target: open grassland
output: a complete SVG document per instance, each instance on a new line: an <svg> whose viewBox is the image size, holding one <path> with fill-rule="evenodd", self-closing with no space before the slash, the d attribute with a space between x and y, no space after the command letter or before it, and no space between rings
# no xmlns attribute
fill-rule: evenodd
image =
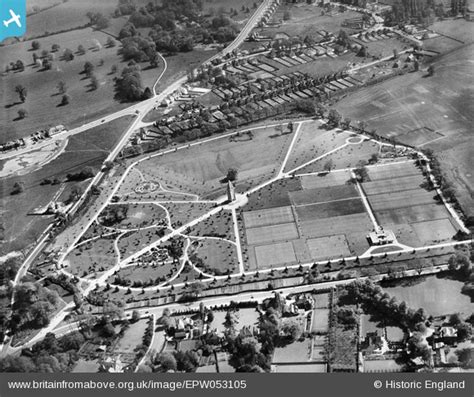
<svg viewBox="0 0 474 397"><path fill-rule="evenodd" d="M210 203L163 203L162 206L167 209L170 215L172 227L178 227L191 221L199 217L208 212L213 208L214 208L214 204Z"/></svg>
<svg viewBox="0 0 474 397"><path fill-rule="evenodd" d="M232 217L232 213L227 210L223 210L217 214L213 215L198 223L194 226L190 228L189 233L187 230L187 235L191 236L200 237L214 237L226 239L231 241L235 241L235 237L234 224Z"/></svg>
<svg viewBox="0 0 474 397"><path fill-rule="evenodd" d="M308 248L309 248L312 259L317 260L322 260L329 259L337 257L350 256L351 253L345 237L344 235L332 235L334 236L323 237L312 239L307 240Z"/></svg>
<svg viewBox="0 0 474 397"><path fill-rule="evenodd" d="M217 275L237 273L239 271L235 244L230 243L230 242L217 239L203 238L205 239L193 240L193 247L194 255L190 257L191 260L196 267L207 274L212 274Z"/></svg>
<svg viewBox="0 0 474 397"><path fill-rule="evenodd" d="M466 214L472 214L474 206L473 195L474 189L473 156L473 144L471 127L474 122L474 89L471 83L473 78L474 45L463 45L457 43L459 48L443 56L437 58L434 62L435 74L430 77L425 77L425 72L413 73L387 81L375 86L363 88L355 94L350 94L335 106L342 114L356 120L366 120L370 128L376 128L379 134L397 139L406 144L415 144L424 148L431 148L440 159L442 167L457 189L457 196ZM425 141L420 140L420 131L427 131Z"/></svg>
<svg viewBox="0 0 474 397"><path fill-rule="evenodd" d="M51 221L51 217L27 216L36 208L46 206L56 195L61 185L41 185L42 180L46 179L63 181L68 173L75 173L88 166L98 169L110 150L121 136L133 118L127 116L76 135L70 139L63 153L52 161L36 171L24 175L7 178L2 181L3 188L0 192L2 205L2 223L5 230L6 239L1 244L0 251L7 252L18 249L23 249L34 241ZM16 182L24 182L24 192L17 195L10 194ZM77 183L73 182L67 182L65 191L70 191ZM84 143L90 142L90 150L84 149Z"/></svg>
<svg viewBox="0 0 474 397"><path fill-rule="evenodd" d="M116 277L131 286L136 286L141 285L152 286L160 284L173 276L178 269L177 264L169 261L164 262L160 261L157 261L153 263L146 263L135 266L131 266L120 269L116 274L109 279L110 283L116 282Z"/></svg>
<svg viewBox="0 0 474 397"><path fill-rule="evenodd" d="M285 34L289 36L299 36L303 38L308 35L319 41L323 36L317 32L325 31L337 34L342 29L351 34L354 30L342 27L342 23L346 19L361 17L361 14L353 11L347 11L342 13L338 13L322 15L322 8L315 5L299 4L294 6L289 5L280 7L274 17L274 21L281 21L281 25L273 27L266 27L260 30L262 36L267 36L274 37L278 34ZM283 21L283 12L289 11L291 17L288 21Z"/></svg>
<svg viewBox="0 0 474 397"><path fill-rule="evenodd" d="M118 259L114 247L114 239L99 238L83 244L73 249L67 256L65 260L68 264L67 270L80 277L92 276L97 272L105 271L114 265Z"/></svg>
<svg viewBox="0 0 474 397"><path fill-rule="evenodd" d="M123 229L129 229L142 228L158 224L164 222L166 226L166 211L158 205L152 204L129 204L127 207L127 213L126 218L111 226L114 228ZM115 207L111 206L106 208L105 212Z"/></svg>
<svg viewBox="0 0 474 397"><path fill-rule="evenodd" d="M298 133L298 137L289 158L285 168L285 173L308 162L320 156L345 144L348 137L348 135L334 130L329 130L323 129L320 121L310 121L302 124Z"/></svg>
<svg viewBox="0 0 474 397"><path fill-rule="evenodd" d="M245 142L234 142L225 137L202 145L197 145L185 150L181 150L164 156L155 157L140 163L139 168L149 175L153 175L154 180L172 185L190 192L200 194L210 194L214 191L222 191L223 185L221 181L226 175L229 168L236 168L239 172L238 181L242 182L272 176L277 170L285 155L292 136L291 134L280 134L273 128L266 128L253 131L253 139Z"/></svg>
<svg viewBox="0 0 474 397"><path fill-rule="evenodd" d="M378 155L380 151L380 144L370 141L365 141L359 144L350 144L323 158L299 170L300 173L311 172L323 172L328 162L331 162L333 168L336 169L355 168L361 164L367 164L372 155Z"/></svg>
<svg viewBox="0 0 474 397"><path fill-rule="evenodd" d="M142 230L128 232L124 235L118 240L118 246L121 258L125 259L158 240L165 234L166 230L161 227L150 227L152 228L140 229Z"/></svg>
<svg viewBox="0 0 474 397"><path fill-rule="evenodd" d="M34 2L35 4L28 4L28 8L36 6L44 10L27 18L27 26L26 39L28 39L64 30L71 29L86 25L90 19L85 15L89 12L99 12L108 17L116 7L116 3L112 1L80 0L72 0L64 1L58 0L54 1L44 0ZM47 9L46 8L55 4L55 6Z"/></svg>
<svg viewBox="0 0 474 397"><path fill-rule="evenodd" d="M29 135L39 129L64 124L68 129L76 127L128 106L127 104L114 100L114 79L126 65L117 52L119 47L107 48L105 44L109 36L104 33L87 28L82 30L80 34L74 31L46 37L38 40L41 46L40 50L36 52L38 56L43 49L50 51L53 44L60 44L60 51L54 54L53 68L47 71L32 62L31 42L24 42L0 48L0 55L4 66L13 61L22 60L26 67L24 72L11 72L2 74L0 78L3 93L0 105L4 108L0 114L0 138L2 142ZM94 74L99 82L96 90L91 90L90 81L82 72L86 61L94 65ZM143 86L152 86L160 73L160 68L143 70L142 76ZM58 90L57 85L60 80L64 82L70 99L68 105L61 106L62 95ZM25 103L21 103L15 90L16 85L23 85L27 90L27 97ZM61 58L63 52L67 47L75 53L74 60L67 62ZM21 107L29 113L25 119L18 119L18 111ZM87 51L83 56L76 52L79 45L83 45ZM111 74L111 65L118 65L118 74Z"/></svg>

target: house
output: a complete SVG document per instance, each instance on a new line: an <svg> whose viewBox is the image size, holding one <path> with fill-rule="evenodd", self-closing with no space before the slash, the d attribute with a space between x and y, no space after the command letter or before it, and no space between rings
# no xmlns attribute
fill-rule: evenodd
<svg viewBox="0 0 474 397"><path fill-rule="evenodd" d="M394 234L391 230L384 230L381 226L379 229L375 231L370 233L367 237L368 240L371 245L385 245L394 243L396 240L396 238Z"/></svg>

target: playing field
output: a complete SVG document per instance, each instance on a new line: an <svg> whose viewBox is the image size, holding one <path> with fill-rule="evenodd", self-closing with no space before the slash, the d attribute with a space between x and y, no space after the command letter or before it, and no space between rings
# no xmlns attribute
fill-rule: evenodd
<svg viewBox="0 0 474 397"><path fill-rule="evenodd" d="M323 203L333 201L348 199L359 198L358 192L355 186L347 184L348 185L342 185L330 187L307 189L301 190L303 191L290 192L290 197L293 204L297 206L315 203Z"/></svg>
<svg viewBox="0 0 474 397"><path fill-rule="evenodd" d="M365 192L368 196L398 191L402 191L409 190L419 187L426 179L419 172L418 175L414 175L401 177L390 179L381 179L369 182L364 183L362 184Z"/></svg>
<svg viewBox="0 0 474 397"><path fill-rule="evenodd" d="M390 179L409 176L420 175L420 170L416 168L413 162L404 162L406 163L391 164L386 166L382 166L368 167L368 172L370 181L375 181L379 180Z"/></svg>
<svg viewBox="0 0 474 397"><path fill-rule="evenodd" d="M350 256L351 253L348 246L346 239L344 235L334 235L334 236L315 238L317 239L308 239L307 243L312 259L316 260L320 260L332 258L337 257Z"/></svg>
<svg viewBox="0 0 474 397"><path fill-rule="evenodd" d="M376 216L379 223L383 225L388 224L401 224L418 222L430 220L446 219L449 215L443 204L426 204L387 210L377 211Z"/></svg>
<svg viewBox="0 0 474 397"><path fill-rule="evenodd" d="M328 331L329 323L329 318L330 310L328 309L314 309L313 312L311 332L325 333Z"/></svg>
<svg viewBox="0 0 474 397"><path fill-rule="evenodd" d="M350 172L348 171L337 172L323 173L316 175L307 175L300 177L303 189L321 188L341 185L347 183L351 178Z"/></svg>
<svg viewBox="0 0 474 397"><path fill-rule="evenodd" d="M246 229L247 239L247 243L250 245L255 245L267 243L276 241L280 241L296 239L299 237L297 229L295 223L287 223L283 224L268 226Z"/></svg>
<svg viewBox="0 0 474 397"><path fill-rule="evenodd" d="M361 200L357 198L358 199L350 199L338 201L315 204L310 204L296 207L296 212L299 218L306 220L329 218L339 216L362 213L366 210Z"/></svg>
<svg viewBox="0 0 474 397"><path fill-rule="evenodd" d="M293 211L291 206L286 206L284 207L279 207L261 210L251 211L244 212L244 221L247 228L275 225L277 224L290 223L294 221Z"/></svg>
<svg viewBox="0 0 474 397"><path fill-rule="evenodd" d="M283 243L280 243L255 247L255 253L257 262L259 268L264 268L271 267L275 265L280 265L292 263L296 261L296 256L291 242L287 242Z"/></svg>
<svg viewBox="0 0 474 397"><path fill-rule="evenodd" d="M373 195L368 197L370 204L374 211L388 210L388 209L408 207L425 204L432 204L436 196L436 192L430 192L420 189L413 189L400 192L395 192Z"/></svg>
<svg viewBox="0 0 474 397"><path fill-rule="evenodd" d="M446 240L451 239L456 234L456 230L448 219L438 219L440 220L435 220L416 223L413 223L412 226L421 241L427 243L432 243Z"/></svg>

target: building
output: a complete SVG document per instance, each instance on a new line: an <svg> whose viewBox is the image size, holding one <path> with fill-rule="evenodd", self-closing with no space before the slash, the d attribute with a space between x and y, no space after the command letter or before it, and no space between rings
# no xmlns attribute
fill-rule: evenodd
<svg viewBox="0 0 474 397"><path fill-rule="evenodd" d="M235 189L234 185L233 185L232 181L228 181L227 188L227 197L229 202L233 202L236 200Z"/></svg>
<svg viewBox="0 0 474 397"><path fill-rule="evenodd" d="M395 242L396 242L396 238L394 234L391 230L384 230L381 226L379 229L375 231L370 233L367 237L368 240L371 245L384 245L391 244Z"/></svg>

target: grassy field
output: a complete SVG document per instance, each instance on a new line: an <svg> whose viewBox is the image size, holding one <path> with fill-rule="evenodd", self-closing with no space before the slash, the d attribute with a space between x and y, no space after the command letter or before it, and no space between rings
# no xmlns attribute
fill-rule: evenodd
<svg viewBox="0 0 474 397"><path fill-rule="evenodd" d="M112 225L112 227L122 229L128 229L141 228L153 225L155 225L161 221L166 221L166 213L164 209L156 205L152 204L129 204L127 212L127 217L119 223ZM114 208L112 206L108 208Z"/></svg>
<svg viewBox="0 0 474 397"><path fill-rule="evenodd" d="M177 270L177 265L169 262L162 262L156 261L156 263L151 264L147 263L136 266L127 267L119 270L116 274L109 279L110 284L114 282L116 276L123 280L129 280L132 286L136 282L151 286L161 284L164 280L173 276Z"/></svg>
<svg viewBox="0 0 474 397"><path fill-rule="evenodd" d="M346 143L346 139L350 136L333 130L328 131L324 129L319 121L312 121L301 124L298 137L292 151L285 168L285 173L308 162Z"/></svg>
<svg viewBox="0 0 474 397"><path fill-rule="evenodd" d="M42 11L27 18L27 28L26 37L27 39L68 29L72 29L87 24L89 20L86 15L89 12L99 12L107 16L112 13L116 6L116 2L110 0L99 2L92 0L69 0L66 2L59 0L37 0L32 2L28 1L28 8L39 7ZM44 9L52 5L56 6L45 10Z"/></svg>
<svg viewBox="0 0 474 397"><path fill-rule="evenodd" d="M70 252L64 261L68 263L68 270L72 273L80 277L93 276L95 272L101 272L107 270L114 265L118 259L113 244L113 239L108 239L102 238L80 245Z"/></svg>
<svg viewBox="0 0 474 397"><path fill-rule="evenodd" d="M296 212L299 218L306 220L328 218L359 213L363 213L365 210L362 200L358 199L350 199L325 203L311 204L296 207Z"/></svg>
<svg viewBox="0 0 474 397"><path fill-rule="evenodd" d="M289 240L297 239L299 235L295 223L287 223L285 224L281 224L269 226L266 226L248 229L246 231L247 239L247 243L251 245L257 245L271 242Z"/></svg>
<svg viewBox="0 0 474 397"><path fill-rule="evenodd" d="M443 168L457 189L458 197L465 212L471 215L474 207L473 195L474 189L473 158L472 154L473 146L471 129L474 114L473 101L474 91L470 83L473 77L472 62L474 58L474 46L457 43L459 48L435 60L434 64L435 74L431 77L426 77L424 72L413 73L392 79L378 85L361 89L355 94L348 95L335 106L342 114L356 120L366 120L369 127L377 129L378 134L398 139L403 143L412 144L433 149L440 159ZM419 134L420 130L434 131L425 135L427 139L421 140Z"/></svg>
<svg viewBox="0 0 474 397"><path fill-rule="evenodd" d="M217 214L207 218L199 223L192 227L188 234L189 236L206 237L217 237L226 239L231 241L235 241L234 225L231 212L227 210L223 210Z"/></svg>
<svg viewBox="0 0 474 397"><path fill-rule="evenodd" d="M359 194L354 184L347 184L346 185L342 185L330 187L307 189L300 191L290 193L290 195L292 202L295 206L319 203L323 203L331 201L344 200L348 199L359 198Z"/></svg>
<svg viewBox="0 0 474 397"><path fill-rule="evenodd" d="M127 234L121 237L118 242L118 246L120 253L121 258L124 259L130 256L158 240L162 237L163 227L152 227L150 228L142 229L137 231L127 232Z"/></svg>
<svg viewBox="0 0 474 397"><path fill-rule="evenodd" d="M273 37L278 34L285 34L289 36L299 36L303 38L308 35L318 40L323 37L317 33L323 30L337 34L341 29L345 30L349 33L355 32L354 30L342 27L342 22L346 19L362 16L361 14L353 11L347 11L343 13L338 13L334 15L321 15L322 8L313 5L299 4L294 6L289 5L280 7L278 11L275 15L274 20L282 20L284 11L289 11L291 16L290 20L283 22L281 26L277 27L268 27L261 29L261 34L265 36L269 36Z"/></svg>
<svg viewBox="0 0 474 397"><path fill-rule="evenodd" d="M290 223L294 221L294 217L292 207L288 206L286 207L279 207L261 210L254 211L244 212L244 223L247 228L258 227L287 223Z"/></svg>
<svg viewBox="0 0 474 397"><path fill-rule="evenodd" d="M50 222L53 218L27 215L34 209L43 206L50 202L58 191L61 185L41 185L41 181L47 178L52 180L56 178L63 181L67 173L74 173L89 165L98 169L110 150L121 136L133 118L127 116L84 132L71 138L62 154L52 161L38 170L23 176L18 176L4 179L2 183L3 187L0 198L3 206L2 223L5 229L6 238L1 244L0 251L5 252L24 248L35 240ZM24 182L25 192L18 195L10 195L13 185L18 182ZM84 150L84 142L90 142L92 150ZM76 183L69 181L66 185L66 189L70 190Z"/></svg>
<svg viewBox="0 0 474 397"><path fill-rule="evenodd" d="M255 247L256 260L258 264L258 268L262 269L275 266L276 265L287 265L296 262L296 257L295 252L293 246L290 242L282 242L280 243L266 245Z"/></svg>
<svg viewBox="0 0 474 397"><path fill-rule="evenodd" d="M233 167L239 171L238 182L259 180L263 177L268 177L274 174L285 155L292 136L291 134L282 135L273 128L254 130L253 139L243 142L233 142L226 138L219 139L205 144L195 146L166 155L153 158L140 163L139 168L148 174L154 176L155 180L166 183L171 186L194 193L212 195L213 191L224 193L221 180L225 177L228 169Z"/></svg>
<svg viewBox="0 0 474 397"><path fill-rule="evenodd" d="M26 66L25 71L20 73L11 72L1 75L0 79L3 89L1 105L4 109L0 114L0 140L6 141L31 134L39 129L62 124L70 129L128 106L126 103L120 103L114 100L114 75L110 73L112 65L118 65L119 71L125 66L117 52L119 47L107 48L105 46L108 35L88 28L81 30L80 35L74 31L46 37L38 40L41 46L38 56L44 48L50 51L53 44L59 44L61 47L58 53L54 53L53 69L45 71L33 63L31 47L31 42L24 42L0 48L0 55L4 65L21 58ZM90 81L81 73L86 61L93 63L95 68L94 73L100 85L97 90L91 90ZM75 54L75 59L69 62L60 59L62 52L67 48L75 52L81 43L88 51L83 55ZM143 86L151 86L159 75L160 68L142 71ZM62 96L58 91L57 85L59 81L65 81L67 88L67 93L70 97L70 104L60 107ZM25 104L19 101L15 88L18 84L24 85L28 92ZM19 119L17 113L20 108L24 108L29 113L25 119ZM98 43L102 44L100 50L94 49Z"/></svg>
<svg viewBox="0 0 474 397"><path fill-rule="evenodd" d="M239 273L236 249L235 245L227 241L223 241L216 239L205 239L193 240L193 250L198 260L196 263L191 256L191 260L198 269L203 271L208 274L213 274L217 275Z"/></svg>
<svg viewBox="0 0 474 397"><path fill-rule="evenodd" d="M307 243L312 259L317 260L322 260L329 259L337 257L350 256L351 253L348 246L346 239L344 235L335 235L327 237L322 237L315 239L311 239L307 240Z"/></svg>

